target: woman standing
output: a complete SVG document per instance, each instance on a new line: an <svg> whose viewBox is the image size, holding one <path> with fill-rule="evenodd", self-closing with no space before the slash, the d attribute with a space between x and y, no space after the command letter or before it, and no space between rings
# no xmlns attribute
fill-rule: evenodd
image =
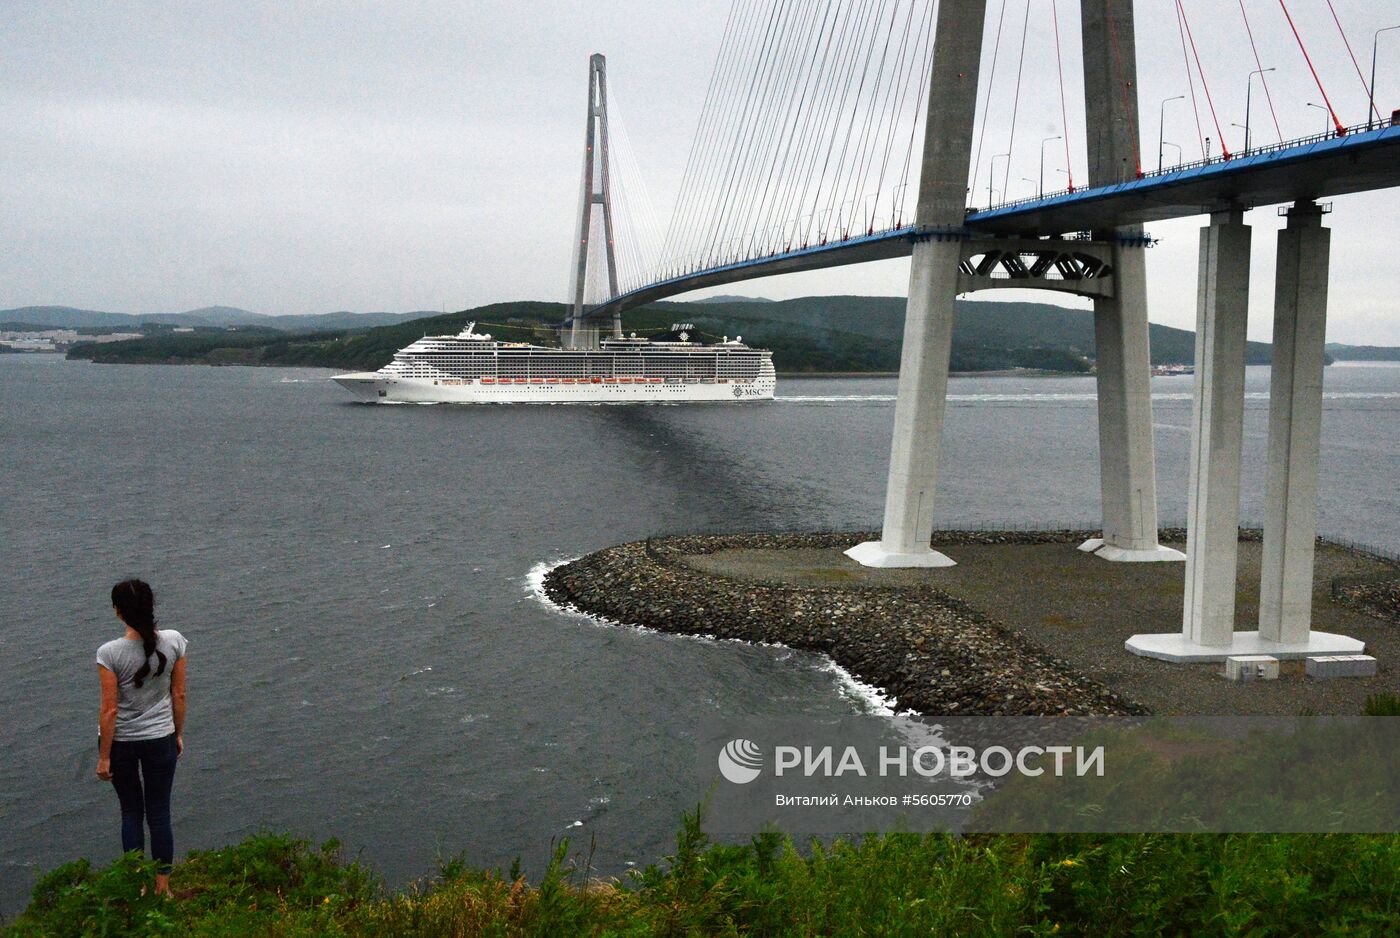
<svg viewBox="0 0 1400 938"><path fill-rule="evenodd" d="M156 629L152 588L137 578L119 582L110 593L115 615L126 627L124 636L103 644L97 651L101 696L98 778L111 781L121 804L123 851L144 851L144 825L150 825L152 857L158 862L156 893L170 896L169 878L174 851L169 801L177 759L183 750L182 731L185 714L186 639L177 631Z"/></svg>

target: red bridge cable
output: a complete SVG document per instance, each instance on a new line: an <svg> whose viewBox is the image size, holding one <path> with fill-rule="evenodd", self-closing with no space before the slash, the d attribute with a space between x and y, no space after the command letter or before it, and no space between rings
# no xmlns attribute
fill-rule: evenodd
<svg viewBox="0 0 1400 938"><path fill-rule="evenodd" d="M1105 11L1117 70L1124 115L1129 121L1134 150L1136 177L1140 179L1143 175L1141 160L1140 143L1135 110L1130 100L1131 86L1126 77L1111 3L1105 3Z"/></svg>
<svg viewBox="0 0 1400 938"><path fill-rule="evenodd" d="M1297 42L1332 119L1338 136L1344 136L1346 132L1344 126L1337 116L1333 108L1313 65L1284 1L1278 0Z"/></svg>
<svg viewBox="0 0 1400 938"><path fill-rule="evenodd" d="M1176 0L1177 4L1197 67L1197 71L1202 83L1203 88L1222 149L1222 154L1225 160L1231 159L1231 155L1220 127L1218 119L1205 75L1201 65L1198 52L1189 23L1189 19L1186 15L1182 0Z"/></svg>
<svg viewBox="0 0 1400 938"><path fill-rule="evenodd" d="M1057 0L1052 0L1052 17L1054 29L1060 97L1062 109L1062 124L1065 149L1066 170L1068 181L1068 191L1072 193L1076 190L1073 184L1072 167L1069 148L1069 136L1067 121L1067 110L1065 102L1063 70L1060 37L1058 26Z"/></svg>
<svg viewBox="0 0 1400 938"><path fill-rule="evenodd" d="M1356 73L1369 97L1371 92L1369 85L1363 76L1360 68L1346 33L1341 24L1335 9L1331 0L1327 0L1328 6L1355 69ZM1378 108L1375 112L1375 117L1380 118ZM1372 116L1368 111L1368 122Z"/></svg>
<svg viewBox="0 0 1400 938"><path fill-rule="evenodd" d="M1176 17L1181 47L1183 55L1183 63L1188 83L1197 133L1203 159L1207 157L1204 135L1200 123L1199 108L1195 92L1194 79L1191 73L1184 29L1182 11L1177 3L1176 8Z"/></svg>
<svg viewBox="0 0 1400 938"><path fill-rule="evenodd" d="M1283 137L1267 82L1267 77L1258 53L1243 0L1239 0L1239 5L1253 53L1254 59L1259 73L1271 114L1278 136L1279 142L1283 143Z"/></svg>

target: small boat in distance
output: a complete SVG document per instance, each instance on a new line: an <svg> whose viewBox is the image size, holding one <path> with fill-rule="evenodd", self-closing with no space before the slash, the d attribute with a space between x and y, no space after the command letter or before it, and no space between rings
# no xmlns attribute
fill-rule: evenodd
<svg viewBox="0 0 1400 938"><path fill-rule="evenodd" d="M769 350L749 348L740 337L707 344L698 340L693 324L675 323L667 333L653 338L603 338L598 349L561 349L493 339L490 334L476 333L474 321L456 335L424 337L395 353L393 360L378 371L337 375L332 379L364 400L373 402L628 403L662 403L772 400L777 380Z"/></svg>
<svg viewBox="0 0 1400 938"><path fill-rule="evenodd" d="M1174 376L1193 375L1195 371L1194 366L1190 364L1165 364L1152 367L1152 376Z"/></svg>

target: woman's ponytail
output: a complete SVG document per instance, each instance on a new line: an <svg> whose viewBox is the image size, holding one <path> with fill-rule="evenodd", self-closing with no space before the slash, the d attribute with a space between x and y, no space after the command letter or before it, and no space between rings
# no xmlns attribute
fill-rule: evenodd
<svg viewBox="0 0 1400 938"><path fill-rule="evenodd" d="M113 587L111 593L112 604L124 622L141 636L146 660L134 677L134 685L139 688L151 673L150 658L154 653L159 663L155 671L156 676L163 673L167 663L167 657L157 649L157 629L153 611L154 601L152 588L142 580L133 578L120 582Z"/></svg>

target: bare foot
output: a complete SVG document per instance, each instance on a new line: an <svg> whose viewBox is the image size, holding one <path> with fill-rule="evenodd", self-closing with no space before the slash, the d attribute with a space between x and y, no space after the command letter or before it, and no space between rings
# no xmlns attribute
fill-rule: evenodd
<svg viewBox="0 0 1400 938"><path fill-rule="evenodd" d="M162 875L158 874L156 877L155 891L157 895L169 898L173 898L173 893L170 886L168 874Z"/></svg>

